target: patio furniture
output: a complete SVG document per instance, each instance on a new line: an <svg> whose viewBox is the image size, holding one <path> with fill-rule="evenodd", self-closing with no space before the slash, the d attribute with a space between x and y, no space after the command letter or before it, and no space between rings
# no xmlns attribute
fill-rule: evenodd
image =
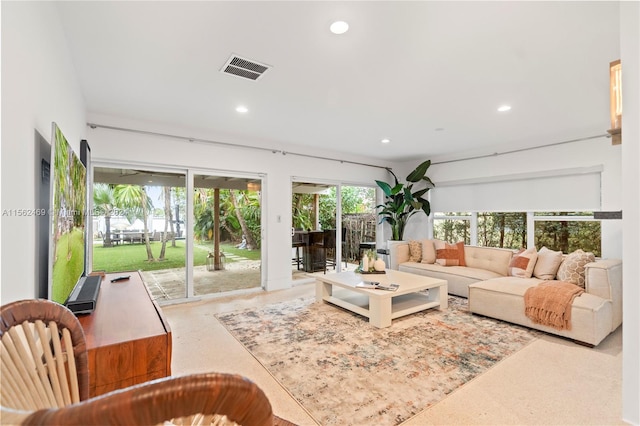
<svg viewBox="0 0 640 426"><path fill-rule="evenodd" d="M337 255L336 250L336 229L329 230L324 230L324 240L323 245L326 252L326 265L333 267L334 270L336 266L336 259ZM343 250L342 251L343 257L345 252L346 228L342 228L342 232L341 236L342 246ZM345 268L347 267L347 263L345 258Z"/></svg>
<svg viewBox="0 0 640 426"><path fill-rule="evenodd" d="M306 235L308 237L304 252L304 268L306 272L316 272L321 270L326 272L326 250L324 246L324 231L309 231Z"/></svg>
<svg viewBox="0 0 640 426"><path fill-rule="evenodd" d="M295 249L295 257L292 258L292 264L296 264L298 270L300 270L300 266L302 262L302 259L300 255L300 250L305 248L306 244L304 238L300 230L294 230L292 237L292 248Z"/></svg>
<svg viewBox="0 0 640 426"><path fill-rule="evenodd" d="M362 241L359 245L358 261L362 260L362 252L365 250L375 250L376 246L376 242L374 241Z"/></svg>

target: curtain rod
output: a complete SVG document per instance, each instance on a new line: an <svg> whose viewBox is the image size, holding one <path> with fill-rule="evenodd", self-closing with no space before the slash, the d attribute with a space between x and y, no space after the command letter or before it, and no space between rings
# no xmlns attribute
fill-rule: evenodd
<svg viewBox="0 0 640 426"><path fill-rule="evenodd" d="M277 149L261 147L243 144L238 144L184 136L157 132L135 129L112 126L88 122L87 125L92 129L101 128L111 130L122 131L126 132L153 136L166 137L186 141L193 143L199 143L235 148L251 149L272 152L273 154L280 153L283 155L292 155L309 158L351 164L383 169L389 171L393 168L354 161L333 158L293 152Z"/></svg>
<svg viewBox="0 0 640 426"><path fill-rule="evenodd" d="M489 154L474 156L451 160L437 162L433 162L432 165L443 164L478 159L484 158L495 157L501 155L516 153L521 152L555 146L571 143L589 140L596 139L604 137L610 138L612 136L606 133L605 134L597 135L558 142L548 144L539 146L516 149L500 152L496 152Z"/></svg>

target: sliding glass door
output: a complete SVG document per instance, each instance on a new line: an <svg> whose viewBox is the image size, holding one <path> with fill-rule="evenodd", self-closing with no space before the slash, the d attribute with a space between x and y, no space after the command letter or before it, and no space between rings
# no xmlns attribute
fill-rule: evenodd
<svg viewBox="0 0 640 426"><path fill-rule="evenodd" d="M261 204L261 180L257 178L222 176L207 174L194 174L193 208L194 218L192 229L192 235L194 251L193 263L194 296L258 288L262 287L261 249L262 243Z"/></svg>
<svg viewBox="0 0 640 426"><path fill-rule="evenodd" d="M257 177L241 177L199 172L155 169L112 165L94 167L93 203L94 207L92 269L108 272L140 271L154 299L161 303L226 292L260 288L262 284L261 249L262 221L261 179Z"/></svg>
<svg viewBox="0 0 640 426"><path fill-rule="evenodd" d="M344 230L343 248L342 253L343 264L358 266L362 251L375 248L377 223L377 216L375 208L376 202L375 196L376 196L375 188L371 187L345 185L341 187L341 210L342 226Z"/></svg>
<svg viewBox="0 0 640 426"><path fill-rule="evenodd" d="M307 273L321 271L330 272L356 268L363 247L375 248L376 232L375 197L375 189L371 187L312 182L299 180L292 183L292 277L294 281L308 278Z"/></svg>
<svg viewBox="0 0 640 426"><path fill-rule="evenodd" d="M186 253L184 219L185 215L185 174L170 171L107 167L94 167L93 204L94 208L93 231L93 271L102 270L106 272L140 271L154 299L160 301L184 298L186 294Z"/></svg>

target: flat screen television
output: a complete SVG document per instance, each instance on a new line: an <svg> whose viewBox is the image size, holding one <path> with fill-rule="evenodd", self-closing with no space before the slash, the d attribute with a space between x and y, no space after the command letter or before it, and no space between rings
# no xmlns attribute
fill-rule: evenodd
<svg viewBox="0 0 640 426"><path fill-rule="evenodd" d="M85 265L86 240L85 236L87 204L87 170L73 150L57 124L53 122L52 127L50 175L51 179L51 191L49 267L49 299L65 305L74 289L84 275Z"/></svg>

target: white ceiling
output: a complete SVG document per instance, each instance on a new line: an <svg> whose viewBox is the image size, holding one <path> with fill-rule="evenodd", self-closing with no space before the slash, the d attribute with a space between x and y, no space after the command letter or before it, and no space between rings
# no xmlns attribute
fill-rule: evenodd
<svg viewBox="0 0 640 426"><path fill-rule="evenodd" d="M272 147L282 143L353 153L395 161L418 158L443 158L547 144L604 134L609 125L608 63L619 58L618 2L347 2L271 1L144 2L60 2L59 10L89 112L203 131L222 141L233 141ZM223 74L219 71L232 53L272 66L258 82ZM334 20L347 20L351 29L344 35L334 35L327 29ZM496 108L505 102L513 107L508 113L498 113ZM250 109L244 116L234 110L241 103ZM381 138L391 138L391 144L380 144Z"/></svg>

